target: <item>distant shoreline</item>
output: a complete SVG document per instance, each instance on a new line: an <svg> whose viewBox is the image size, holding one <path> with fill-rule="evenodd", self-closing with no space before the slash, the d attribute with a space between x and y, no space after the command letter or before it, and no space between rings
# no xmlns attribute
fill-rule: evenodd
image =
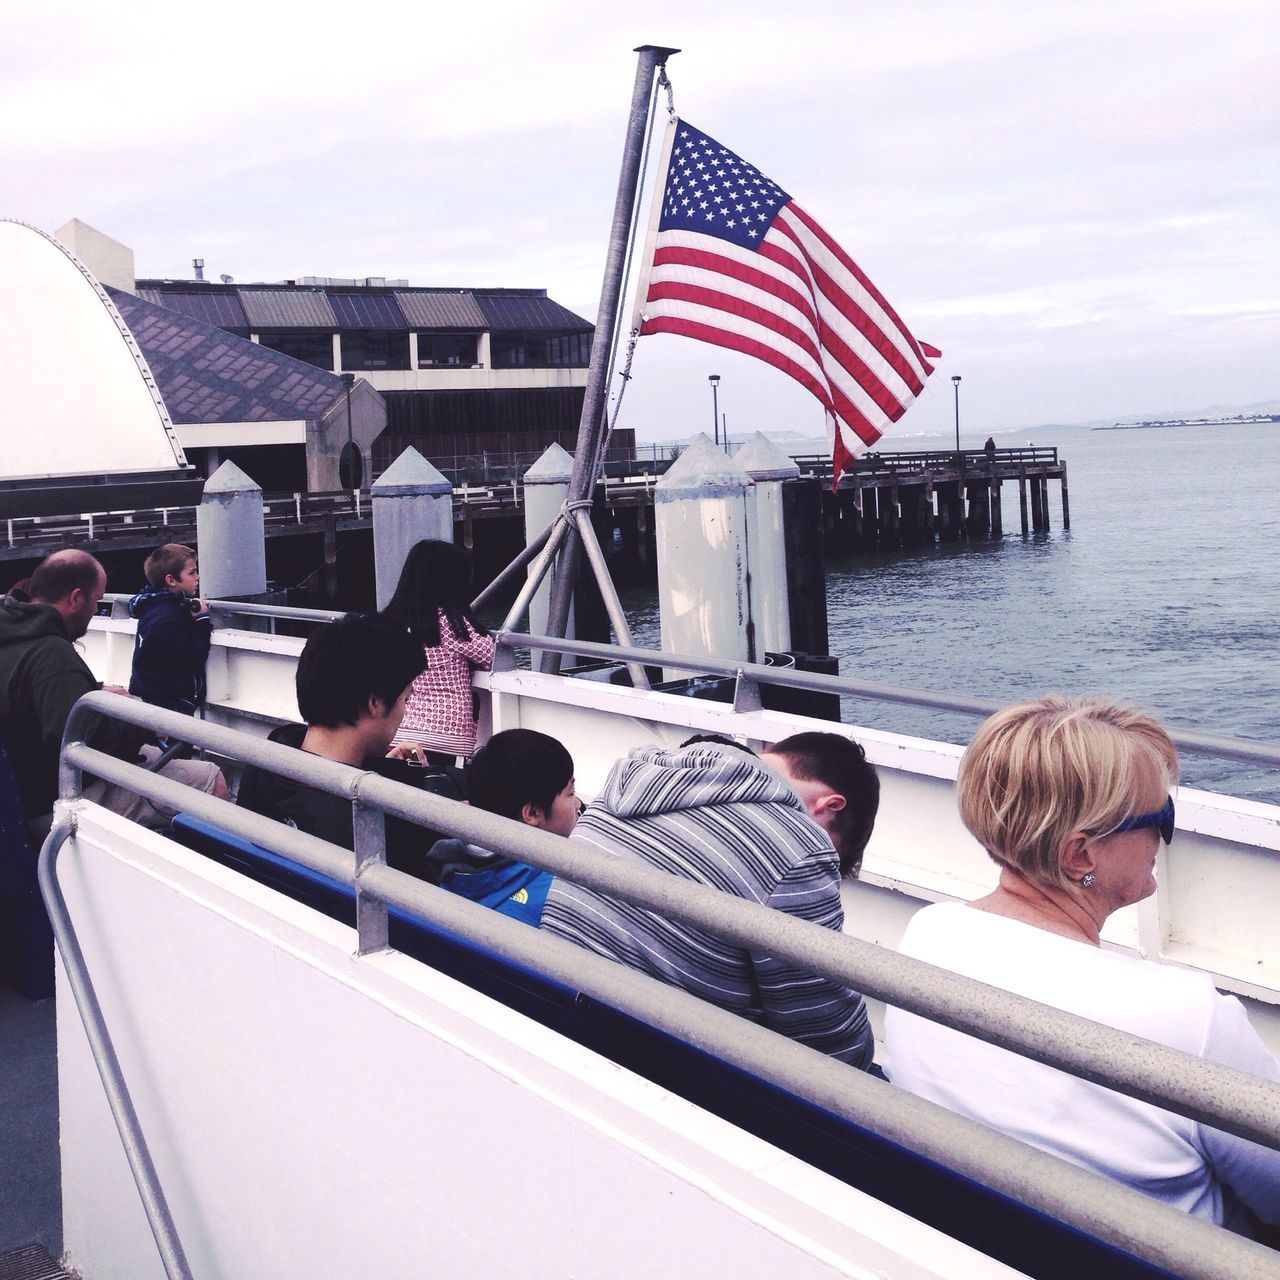
<svg viewBox="0 0 1280 1280"><path fill-rule="evenodd" d="M1181 427L1227 426L1238 425L1257 425L1271 423L1280 423L1280 414L1239 417L1203 419L1156 420L1131 423L1115 423L1111 425L1093 427L1094 431L1163 429Z"/></svg>

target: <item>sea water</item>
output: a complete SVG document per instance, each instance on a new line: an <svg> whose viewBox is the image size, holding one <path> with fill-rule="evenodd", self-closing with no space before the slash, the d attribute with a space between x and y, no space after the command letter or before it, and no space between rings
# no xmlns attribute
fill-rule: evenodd
<svg viewBox="0 0 1280 1280"><path fill-rule="evenodd" d="M1056 445L1068 465L1071 531L1062 530L1059 485L1049 481L1050 532L1021 536L1016 482L1003 486L1004 537L828 558L827 576L830 646L845 675L862 680L1005 701L1047 693L1108 694L1153 711L1170 726L1280 743L1280 568L1280 423L1126 430L1063 427L996 437L997 445ZM967 741L978 721L973 717L847 698L843 718L848 722L959 743ZM1280 804L1280 770L1187 754L1182 763L1186 784ZM658 645L656 606L652 591L628 593L626 604L640 644ZM885 439L884 449L947 449L946 438ZM789 453L815 453L815 442L779 441Z"/></svg>

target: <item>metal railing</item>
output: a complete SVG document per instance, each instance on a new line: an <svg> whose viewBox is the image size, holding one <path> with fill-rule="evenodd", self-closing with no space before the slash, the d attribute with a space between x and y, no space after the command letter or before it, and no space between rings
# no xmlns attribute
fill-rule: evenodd
<svg viewBox="0 0 1280 1280"><path fill-rule="evenodd" d="M758 686L764 684L985 717L1010 704L1007 700L993 700L863 681L848 678L748 662L733 663L719 659L502 630L496 637L500 653L505 649L506 657L495 659L495 671L514 664L511 652L523 648L629 664L638 664L732 678L737 682L734 704L738 710L759 709ZM1179 750L1280 767L1280 742L1264 742L1165 727Z"/></svg>
<svg viewBox="0 0 1280 1280"><path fill-rule="evenodd" d="M1055 467L1059 464L1058 448L1050 446L1027 446L997 449L990 453L983 449L877 452L865 453L846 469L845 475L915 474L934 469L949 470L986 467L993 464L998 467L1022 465L1041 467ZM832 459L829 454L791 455L804 474L828 477L832 474Z"/></svg>
<svg viewBox="0 0 1280 1280"><path fill-rule="evenodd" d="M736 680L734 704L739 710L759 709L759 686L763 684L985 717L1008 705L1008 700L996 700L906 687L750 663L512 631L500 631L495 635L499 656L495 658L494 671L514 667L514 650L525 649L651 667L679 669ZM1257 741L1230 736L1166 727L1174 744L1182 751L1271 766L1280 766L1280 742ZM319 624L334 621L343 616L343 612L210 599L208 606L215 618L228 619L238 615L292 620ZM129 594L107 593L101 599L112 607L112 617L124 617Z"/></svg>
<svg viewBox="0 0 1280 1280"><path fill-rule="evenodd" d="M704 1048L811 1102L1092 1235L1194 1280L1280 1276L1280 1255L891 1086L681 991L386 867L384 814L425 825L781 959L964 1033L1280 1151L1280 1086L1107 1027L666 873L578 851L573 842L344 765L107 693L82 697L68 720L61 762L59 818L40 855L40 878L61 954L169 1276L189 1275L101 1014L86 963L57 881L57 853L74 828L83 770L264 845L355 889L360 954L386 947L388 905L403 908ZM95 712L151 729L352 800L356 851L345 850L89 748L82 740L86 722Z"/></svg>

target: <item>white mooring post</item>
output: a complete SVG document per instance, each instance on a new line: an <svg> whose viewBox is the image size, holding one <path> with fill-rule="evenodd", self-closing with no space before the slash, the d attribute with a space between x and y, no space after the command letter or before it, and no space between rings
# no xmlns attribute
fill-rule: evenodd
<svg viewBox="0 0 1280 1280"><path fill-rule="evenodd" d="M412 447L408 447L371 487L377 608L384 608L394 593L407 553L417 542L426 539L453 542L453 514L452 487L440 471Z"/></svg>
<svg viewBox="0 0 1280 1280"><path fill-rule="evenodd" d="M782 482L799 478L799 467L766 435L757 431L735 455L735 460L753 480L754 488L749 499L749 554L751 606L755 628L757 660L763 660L764 652L784 652L792 649Z"/></svg>
<svg viewBox="0 0 1280 1280"><path fill-rule="evenodd" d="M572 457L559 443L552 443L524 475L524 514L526 545L544 532L559 512L569 492L573 463ZM545 634L551 593L555 572L554 566L548 573L529 605L528 627L530 634ZM566 638L574 637L572 607L570 608Z"/></svg>
<svg viewBox="0 0 1280 1280"><path fill-rule="evenodd" d="M233 462L228 459L206 481L197 514L197 542L202 595L209 599L260 595L266 591L265 532L263 497L261 488Z"/></svg>
<svg viewBox="0 0 1280 1280"><path fill-rule="evenodd" d="M753 660L755 646L750 631L750 601L748 585L748 500L754 483L738 463L700 433L654 487L662 650L734 660Z"/></svg>

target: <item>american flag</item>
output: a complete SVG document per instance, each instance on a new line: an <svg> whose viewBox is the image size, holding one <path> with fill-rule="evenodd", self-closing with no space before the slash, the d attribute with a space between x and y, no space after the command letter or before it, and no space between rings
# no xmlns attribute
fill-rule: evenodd
<svg viewBox="0 0 1280 1280"><path fill-rule="evenodd" d="M832 430L834 483L851 461L875 443L890 424L898 420L921 391L939 351L915 339L880 292L841 247L783 189L742 158L683 120L674 120L668 138L669 158L642 274L638 305L640 334L675 333L746 353L773 364L807 388L822 403Z"/></svg>

